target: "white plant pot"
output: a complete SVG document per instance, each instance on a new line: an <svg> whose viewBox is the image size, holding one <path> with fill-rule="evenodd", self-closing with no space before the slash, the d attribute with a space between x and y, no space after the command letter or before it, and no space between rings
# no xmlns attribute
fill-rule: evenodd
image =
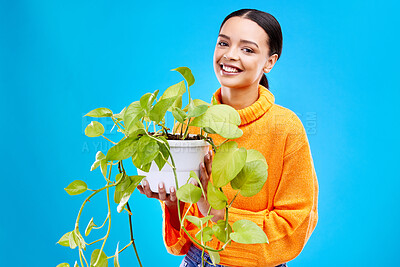
<svg viewBox="0 0 400 267"><path fill-rule="evenodd" d="M191 171L194 171L200 178L200 163L204 161L204 155L208 152L210 144L203 140L168 140L171 153L175 163L179 187L187 183ZM164 182L165 188L167 193L170 193L170 189L172 186L176 189L176 185L173 171L171 166L167 163L163 167L160 172L157 165L153 160L149 172L145 172L137 168L138 175L144 175L150 186L151 191L158 192L158 186L160 182ZM167 159L171 164L171 158Z"/></svg>

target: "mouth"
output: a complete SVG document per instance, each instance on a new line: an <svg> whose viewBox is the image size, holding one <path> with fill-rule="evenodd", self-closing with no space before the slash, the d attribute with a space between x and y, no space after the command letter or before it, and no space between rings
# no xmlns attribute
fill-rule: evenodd
<svg viewBox="0 0 400 267"><path fill-rule="evenodd" d="M222 75L236 75L244 71L235 66L222 63L220 65L220 70Z"/></svg>

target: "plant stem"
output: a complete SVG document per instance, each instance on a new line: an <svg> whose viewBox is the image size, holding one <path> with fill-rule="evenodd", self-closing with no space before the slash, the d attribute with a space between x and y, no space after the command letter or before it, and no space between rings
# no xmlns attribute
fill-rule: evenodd
<svg viewBox="0 0 400 267"><path fill-rule="evenodd" d="M107 232L105 237L97 259L95 263L94 264L95 267L100 259L101 253L103 251L104 247L109 235L111 228L111 212L110 203L109 192L109 188L107 188L106 191L107 199L108 213L108 217L109 219ZM109 181L111 177L111 171L112 167L110 167L109 176ZM109 184L108 182L107 185Z"/></svg>
<svg viewBox="0 0 400 267"><path fill-rule="evenodd" d="M121 127L118 125L118 121L117 120L113 120L115 119L111 117L111 118L116 126L122 131ZM121 124L121 126L122 126L122 125Z"/></svg>
<svg viewBox="0 0 400 267"><path fill-rule="evenodd" d="M138 260L139 265L142 267L142 266L137 250L137 248L136 248L133 236L133 232L132 225L131 215L129 215L130 232L131 239L132 245L134 249L136 256ZM130 212L131 212L131 210L128 201L127 203L127 207Z"/></svg>
<svg viewBox="0 0 400 267"><path fill-rule="evenodd" d="M99 229L103 227L108 219L109 215L108 213L106 217L106 218L101 226L97 227L93 227L93 229Z"/></svg>
<svg viewBox="0 0 400 267"><path fill-rule="evenodd" d="M103 237L99 239L88 244L87 245L89 246L94 244L100 241L104 240L105 237Z"/></svg>
<svg viewBox="0 0 400 267"><path fill-rule="evenodd" d="M79 252L80 262L82 266L84 266L83 263L82 258L82 254L83 254L81 250L81 248L79 248ZM87 266L87 263L86 264Z"/></svg>
<svg viewBox="0 0 400 267"><path fill-rule="evenodd" d="M101 136L113 144L115 145L118 144L114 142L109 139L103 135L101 135Z"/></svg>
<svg viewBox="0 0 400 267"><path fill-rule="evenodd" d="M187 138L186 137L188 134L188 132L190 121L191 118L188 118L186 127L185 132L183 138L183 140Z"/></svg>
<svg viewBox="0 0 400 267"><path fill-rule="evenodd" d="M108 185L104 187L99 189L94 192L87 198L85 200L81 206L80 210L79 210L75 225L75 228L78 229L79 229L79 222L82 211L85 205L93 196L102 191L105 189L109 189L107 188L117 185L115 184L108 184Z"/></svg>
<svg viewBox="0 0 400 267"><path fill-rule="evenodd" d="M131 245L132 245L132 241L130 241L125 247L118 252L119 255L121 252L122 252ZM110 259L115 257L115 255L107 257L107 259Z"/></svg>
<svg viewBox="0 0 400 267"><path fill-rule="evenodd" d="M190 234L183 225L183 223L180 208L180 202L178 198L177 200L178 216L180 223L181 226L184 231L192 241L201 247L208 250L209 251L218 252L224 250L222 249L217 250L207 246L201 244L196 241ZM176 187L177 191L179 189L177 176L175 164L171 153L170 152L170 150L166 147L169 154L170 154L171 161L173 168L174 175ZM165 143L163 143L165 146L166 146Z"/></svg>
<svg viewBox="0 0 400 267"><path fill-rule="evenodd" d="M238 192L237 192L232 200L228 206L228 208L230 208L233 202L239 193L240 191L239 189Z"/></svg>

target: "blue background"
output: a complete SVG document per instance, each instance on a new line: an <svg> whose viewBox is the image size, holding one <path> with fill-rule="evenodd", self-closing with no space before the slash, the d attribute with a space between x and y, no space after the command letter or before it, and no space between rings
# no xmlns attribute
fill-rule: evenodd
<svg viewBox="0 0 400 267"><path fill-rule="evenodd" d="M84 128L90 121L83 114L97 107L108 107L116 113L145 93L164 89L182 79L178 74L169 70L181 66L190 66L197 80L191 91L194 97L208 101L219 85L212 68L212 57L220 23L227 14L241 8L256 8L273 14L281 24L284 38L282 56L268 76L277 103L294 111L301 119L307 131L320 187L318 225L302 253L288 266L396 266L400 264L398 256L399 220L398 130L399 120L398 42L399 8L392 0L379 5L377 1L202 1L190 4L186 1L76 1L34 1L0 0L0 51L1 177L0 257L2 266L55 266L65 260L72 265L78 258L78 252L55 244L64 233L72 230L77 213L84 196L68 196L63 188L76 179L86 180L90 188L98 188L105 183L99 171L89 172L97 150L108 151L107 141L98 138L92 139L84 136ZM161 232L161 212L159 203L135 192L130 204L134 213L134 229L136 241L144 266L178 266L182 257L169 255L164 248ZM117 214L113 203L113 233L106 248L107 255L113 254L118 240L123 247L130 240L127 214ZM93 215L96 224L101 224L106 215L104 193L87 205L81 220L82 230ZM120 256L121 266L139 266L130 248ZM116 141L121 137L115 131L107 137ZM100 121L110 130L109 120Z"/></svg>

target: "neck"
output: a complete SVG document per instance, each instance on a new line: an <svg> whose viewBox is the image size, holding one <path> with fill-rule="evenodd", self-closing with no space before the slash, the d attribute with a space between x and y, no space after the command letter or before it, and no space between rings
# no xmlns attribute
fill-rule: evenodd
<svg viewBox="0 0 400 267"><path fill-rule="evenodd" d="M246 88L234 88L221 86L221 103L224 104L231 106L237 110L240 110L245 108L251 105L255 102L256 102L259 96L258 85L259 84L255 84L251 86Z"/></svg>

